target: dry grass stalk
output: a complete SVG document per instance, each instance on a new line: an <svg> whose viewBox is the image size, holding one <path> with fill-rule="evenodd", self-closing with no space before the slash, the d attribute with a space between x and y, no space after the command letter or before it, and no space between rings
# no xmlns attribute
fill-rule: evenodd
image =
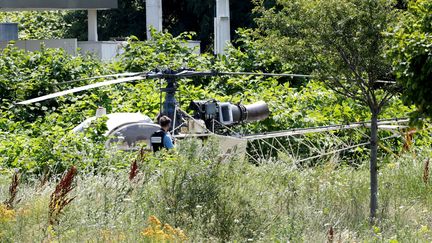
<svg viewBox="0 0 432 243"><path fill-rule="evenodd" d="M430 184L429 183L429 167L430 159L427 159L425 162L423 173L423 181L425 184L426 185Z"/></svg>
<svg viewBox="0 0 432 243"><path fill-rule="evenodd" d="M142 163L145 159L146 153L146 151L143 146L140 151L137 157L131 165L129 175L129 180L131 181L137 176L139 171L138 167L138 163Z"/></svg>
<svg viewBox="0 0 432 243"><path fill-rule="evenodd" d="M138 167L136 159L131 165L130 171L129 174L129 180L131 181L137 176L138 172Z"/></svg>
<svg viewBox="0 0 432 243"><path fill-rule="evenodd" d="M328 242L333 242L334 240L334 231L333 226L330 226L330 229L329 229L327 234Z"/></svg>
<svg viewBox="0 0 432 243"><path fill-rule="evenodd" d="M48 168L45 168L43 173L40 179L40 183L38 189L41 190L46 185L48 181L50 176L50 172Z"/></svg>
<svg viewBox="0 0 432 243"><path fill-rule="evenodd" d="M77 170L75 166L72 166L62 178L56 187L54 192L51 194L49 208L49 225L53 225L58 224L59 216L62 212L62 211L75 197L69 199L68 194L76 187L72 184L77 173Z"/></svg>
<svg viewBox="0 0 432 243"><path fill-rule="evenodd" d="M404 136L404 140L403 151L405 151L405 152L410 150L412 146L413 142L413 136L415 132L416 134L416 129L414 128L410 128L405 134Z"/></svg>
<svg viewBox="0 0 432 243"><path fill-rule="evenodd" d="M13 209L14 207L14 203L17 195L19 183L19 174L16 170L13 175L12 178L11 183L9 187L9 197L4 203L4 204L7 208L8 209Z"/></svg>

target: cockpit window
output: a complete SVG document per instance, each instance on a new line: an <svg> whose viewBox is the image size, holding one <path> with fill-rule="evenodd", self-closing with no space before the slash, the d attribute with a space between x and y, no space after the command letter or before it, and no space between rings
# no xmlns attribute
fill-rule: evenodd
<svg viewBox="0 0 432 243"><path fill-rule="evenodd" d="M150 138L153 133L160 129L160 125L145 123L136 123L132 124L128 124L120 127L116 129L109 134L110 139L108 141L108 145L111 147L115 145L120 149L125 150L132 150L144 148L150 150Z"/></svg>

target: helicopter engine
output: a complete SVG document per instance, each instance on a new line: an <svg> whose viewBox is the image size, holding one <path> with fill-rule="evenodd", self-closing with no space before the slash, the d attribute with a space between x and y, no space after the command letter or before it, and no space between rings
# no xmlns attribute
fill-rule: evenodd
<svg viewBox="0 0 432 243"><path fill-rule="evenodd" d="M253 104L248 105L238 104L233 104L229 102L220 102L216 100L203 100L199 101L191 101L189 108L194 111L194 118L196 119L203 120L209 130L213 130L224 126L229 126L238 124L244 122L249 122L258 121L266 119L269 115L269 110L268 106L264 101L260 101Z"/></svg>

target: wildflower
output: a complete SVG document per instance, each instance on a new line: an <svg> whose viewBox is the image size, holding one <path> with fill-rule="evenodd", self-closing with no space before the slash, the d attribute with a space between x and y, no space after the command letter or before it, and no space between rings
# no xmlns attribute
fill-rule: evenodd
<svg viewBox="0 0 432 243"><path fill-rule="evenodd" d="M0 222L4 223L15 220L15 211L13 209L9 209L6 205L0 204Z"/></svg>
<svg viewBox="0 0 432 243"><path fill-rule="evenodd" d="M161 223L158 218L157 218L154 216L150 216L148 220L150 224L157 225L161 225Z"/></svg>
<svg viewBox="0 0 432 243"><path fill-rule="evenodd" d="M142 236L153 241L186 241L187 237L186 236L182 230L173 228L173 227L168 224L162 224L158 218L154 216L150 216L148 220L148 221L150 225L141 232Z"/></svg>
<svg viewBox="0 0 432 243"><path fill-rule="evenodd" d="M19 179L19 175L17 170L15 170L14 174L13 174L11 183L9 187L9 199L7 199L4 203L8 209L13 209L14 202L18 191Z"/></svg>
<svg viewBox="0 0 432 243"><path fill-rule="evenodd" d="M76 166L72 166L60 181L58 185L56 186L55 191L51 194L49 208L49 225L58 224L58 217L61 213L64 207L65 207L76 197L68 198L68 193L74 189L73 182L75 176L77 172Z"/></svg>
<svg viewBox="0 0 432 243"><path fill-rule="evenodd" d="M390 169L395 169L396 167L396 163L390 163L386 166Z"/></svg>

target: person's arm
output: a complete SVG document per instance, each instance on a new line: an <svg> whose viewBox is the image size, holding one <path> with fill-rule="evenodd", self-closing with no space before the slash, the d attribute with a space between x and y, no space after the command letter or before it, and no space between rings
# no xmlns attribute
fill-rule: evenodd
<svg viewBox="0 0 432 243"><path fill-rule="evenodd" d="M170 149L174 148L174 145L172 141L172 138L166 134L165 135L163 140L163 144L166 149Z"/></svg>

